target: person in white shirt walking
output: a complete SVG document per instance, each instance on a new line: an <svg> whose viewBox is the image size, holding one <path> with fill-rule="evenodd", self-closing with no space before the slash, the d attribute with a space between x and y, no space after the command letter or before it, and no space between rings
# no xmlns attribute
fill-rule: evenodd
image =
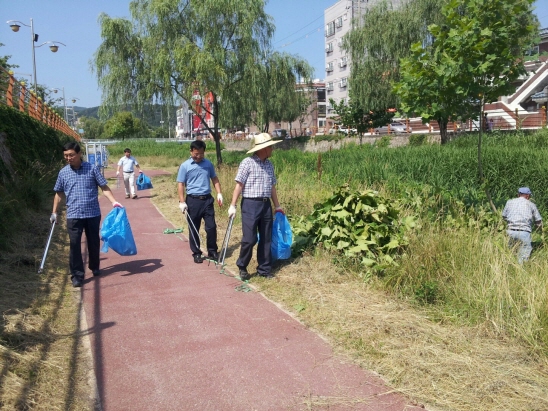
<svg viewBox="0 0 548 411"><path fill-rule="evenodd" d="M136 199L137 195L135 189L135 179L134 168L139 169L139 173L143 173L137 161L131 154L131 150L127 147L124 151L124 155L119 161L116 175L119 176L122 169L124 182L126 198Z"/></svg>
<svg viewBox="0 0 548 411"><path fill-rule="evenodd" d="M522 187L518 189L518 197L507 201L502 213L502 217L508 223L507 233L509 237L509 246L512 247L519 245L518 252L518 262L521 264L529 259L532 250L531 237L533 222L538 228L542 229L542 218L535 204L529 200L532 195L531 190L527 187Z"/></svg>

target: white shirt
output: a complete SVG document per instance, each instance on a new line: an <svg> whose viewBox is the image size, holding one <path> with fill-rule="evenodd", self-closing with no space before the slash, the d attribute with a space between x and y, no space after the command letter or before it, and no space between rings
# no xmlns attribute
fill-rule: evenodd
<svg viewBox="0 0 548 411"><path fill-rule="evenodd" d="M137 161L133 156L128 156L130 157L123 156L118 163L118 166L122 166L122 168L123 172L128 173L133 172L134 170L134 166L138 166L139 165Z"/></svg>

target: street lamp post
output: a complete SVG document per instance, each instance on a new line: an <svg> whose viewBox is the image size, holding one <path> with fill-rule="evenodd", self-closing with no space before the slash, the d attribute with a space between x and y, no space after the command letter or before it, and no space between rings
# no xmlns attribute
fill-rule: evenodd
<svg viewBox="0 0 548 411"><path fill-rule="evenodd" d="M7 22L10 26L13 32L18 32L20 28L20 24L27 27L30 27L31 31L32 60L33 64L33 72L34 88L34 92L37 93L37 83L36 68L35 49L42 46L46 44L50 44L50 50L54 53L58 51L59 47L57 44L62 44L60 45L67 46L63 43L58 41L47 41L37 46L33 45L38 41L38 34L35 34L34 29L33 20L34 19L30 18L30 26L20 21L14 20L8 20Z"/></svg>
<svg viewBox="0 0 548 411"><path fill-rule="evenodd" d="M66 103L64 87L61 87L62 92L63 94L64 112L64 116L65 122L67 122L68 124L67 111L67 107ZM60 90L57 88L55 88L51 90L55 91L53 92L56 93Z"/></svg>
<svg viewBox="0 0 548 411"><path fill-rule="evenodd" d="M76 113L74 110L74 103L80 98L74 97L71 100L73 104L72 105L72 117L71 124L73 129L75 129L76 117Z"/></svg>

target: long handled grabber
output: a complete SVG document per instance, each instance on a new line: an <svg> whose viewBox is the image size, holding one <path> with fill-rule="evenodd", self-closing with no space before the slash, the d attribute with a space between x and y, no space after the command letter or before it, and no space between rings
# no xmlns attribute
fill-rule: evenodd
<svg viewBox="0 0 548 411"><path fill-rule="evenodd" d="M116 189L119 189L120 187L120 179L119 174L116 179Z"/></svg>
<svg viewBox="0 0 548 411"><path fill-rule="evenodd" d="M51 229L46 246L44 252L42 259L41 264L38 270L38 274L42 273L43 271L50 244L54 230L55 224L55 220L52 224Z"/></svg>
<svg viewBox="0 0 548 411"><path fill-rule="evenodd" d="M234 220L234 216L233 216L229 218L228 228L227 226L227 228L221 249L220 258L219 257L219 262L221 266L221 273L224 273L225 259L228 246L232 228Z"/></svg>
<svg viewBox="0 0 548 411"><path fill-rule="evenodd" d="M190 217L189 218L188 212L185 212L186 218L187 218L188 230L197 248L201 248L198 246L202 243L201 238L199 233Z"/></svg>

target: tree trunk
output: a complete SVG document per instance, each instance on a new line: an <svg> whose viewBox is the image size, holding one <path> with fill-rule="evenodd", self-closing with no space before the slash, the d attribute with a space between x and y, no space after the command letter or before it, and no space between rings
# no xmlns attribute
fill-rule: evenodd
<svg viewBox="0 0 548 411"><path fill-rule="evenodd" d="M438 125L439 125L440 133L441 144L445 144L449 142L449 136L447 132L448 119L443 119L439 118L441 119L437 119Z"/></svg>
<svg viewBox="0 0 548 411"><path fill-rule="evenodd" d="M214 129L214 135L213 135L215 143L216 149L217 162L217 166L220 166L222 163L221 144L220 139L220 135L218 131L218 123L219 113L217 97L218 96L214 95L213 107Z"/></svg>

